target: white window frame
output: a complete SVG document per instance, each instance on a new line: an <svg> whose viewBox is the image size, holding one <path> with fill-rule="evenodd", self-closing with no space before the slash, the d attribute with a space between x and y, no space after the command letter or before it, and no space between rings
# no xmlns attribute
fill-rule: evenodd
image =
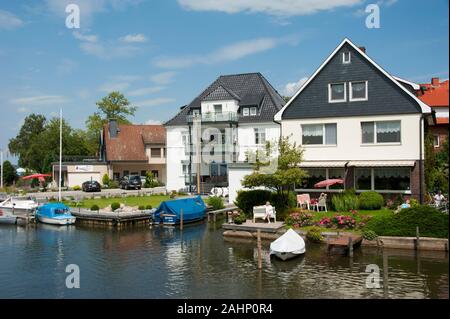
<svg viewBox="0 0 450 319"><path fill-rule="evenodd" d="M255 133L254 139L255 145L265 145L267 141L266 135L266 131L265 128L254 128L254 135ZM261 134L264 133L264 143L261 143L260 133ZM257 135L258 137L258 139L259 143L256 143Z"/></svg>
<svg viewBox="0 0 450 319"><path fill-rule="evenodd" d="M331 103L338 103L347 102L347 83L345 82L337 82L335 83L329 83L328 86L328 102ZM332 100L332 88L331 90L332 85L337 85L340 84L344 84L344 98L339 100Z"/></svg>
<svg viewBox="0 0 450 319"><path fill-rule="evenodd" d="M223 105L221 104L214 104L213 106L214 114L222 114L223 112ZM220 112L218 112L216 111L216 107L219 107L220 105Z"/></svg>
<svg viewBox="0 0 450 319"><path fill-rule="evenodd" d="M410 189L404 190L392 190L376 189L375 186L375 169L378 168L384 168L382 167L356 167L355 170L360 169L370 169L371 173L371 184L370 189L360 189L356 188L357 184L357 179L356 172L354 172L354 184L356 192L360 193L362 192L371 191L375 191L381 193L405 194L410 194L411 192L412 176L411 178L412 172L411 167L407 167L411 170L409 172L410 182L410 186L409 184Z"/></svg>
<svg viewBox="0 0 450 319"><path fill-rule="evenodd" d="M350 102L357 101L367 101L368 99L368 81L351 81L353 82L349 82L349 100ZM365 84L365 97L363 98L353 98L352 85L354 83L361 83L364 82Z"/></svg>
<svg viewBox="0 0 450 319"><path fill-rule="evenodd" d="M301 145L304 147L333 147L337 146L337 138L338 140L337 133L337 122L332 122L330 123L308 123L302 124L300 125L301 129ZM322 125L322 134L323 140L322 144L303 144L303 125ZM326 140L325 142L326 136L326 130L325 128L327 124L335 124L336 126L336 143L334 144L326 144Z"/></svg>
<svg viewBox="0 0 450 319"><path fill-rule="evenodd" d="M433 144L434 148L439 148L440 146L440 135L438 134L434 134L434 137L436 137L437 137L437 144L434 144L434 139L433 137Z"/></svg>
<svg viewBox="0 0 450 319"><path fill-rule="evenodd" d="M342 63L345 64L350 64L351 62L351 52L349 51L345 51L347 52L343 52L342 55ZM348 60L346 59L346 55L348 55Z"/></svg>
<svg viewBox="0 0 450 319"><path fill-rule="evenodd" d="M248 107L244 107L243 110L243 116L249 116L250 115L250 111Z"/></svg>
<svg viewBox="0 0 450 319"><path fill-rule="evenodd" d="M200 110L198 109L193 109L192 111L192 115L194 118L200 116Z"/></svg>
<svg viewBox="0 0 450 319"><path fill-rule="evenodd" d="M250 110L250 116L256 116L257 114L257 108L255 107L251 107Z"/></svg>
<svg viewBox="0 0 450 319"><path fill-rule="evenodd" d="M343 188L335 189L330 188L330 186L326 186L326 191L329 192L341 192L346 189L345 186L345 167L308 167L304 169L325 169L326 175L325 179L329 179L329 170L334 169L342 169L344 174L343 174L342 178L344 181ZM307 188L299 188L295 187L295 191L300 191L319 192L323 192L323 189L319 189L315 188L311 189Z"/></svg>
<svg viewBox="0 0 450 319"><path fill-rule="evenodd" d="M361 136L360 140L362 146L379 145L401 145L402 141L402 124L401 120L384 120L386 121L380 120L382 121L361 121L360 124L360 132ZM377 122L394 122L392 121L399 122L400 124L400 141L398 142L378 142L377 137ZM374 141L370 143L363 143L362 140L362 133L363 135L362 128L362 123L373 123L374 127Z"/></svg>

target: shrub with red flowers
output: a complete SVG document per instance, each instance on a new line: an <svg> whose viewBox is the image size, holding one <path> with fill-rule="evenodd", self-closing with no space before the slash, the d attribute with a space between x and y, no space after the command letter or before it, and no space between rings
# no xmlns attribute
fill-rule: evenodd
<svg viewBox="0 0 450 319"><path fill-rule="evenodd" d="M328 227L326 228L331 228L333 226L333 222L332 222L331 218L327 217L323 217L318 223L319 226Z"/></svg>
<svg viewBox="0 0 450 319"><path fill-rule="evenodd" d="M355 228L356 224L356 221L354 217L346 215L337 215L332 218L332 222L334 223L337 228L346 228L351 229Z"/></svg>
<svg viewBox="0 0 450 319"><path fill-rule="evenodd" d="M309 226L313 225L313 214L312 214L307 211L303 211L299 210L300 211L295 211L289 214L289 216L285 219L285 223L290 226L292 226L295 228Z"/></svg>
<svg viewBox="0 0 450 319"><path fill-rule="evenodd" d="M357 224L358 229L359 228L363 228L366 225L368 221L372 219L372 216L366 215L364 216L362 216L360 220Z"/></svg>

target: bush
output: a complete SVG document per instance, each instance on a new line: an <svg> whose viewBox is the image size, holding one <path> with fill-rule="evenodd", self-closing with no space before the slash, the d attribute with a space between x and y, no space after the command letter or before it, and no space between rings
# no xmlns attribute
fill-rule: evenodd
<svg viewBox="0 0 450 319"><path fill-rule="evenodd" d="M245 222L247 218L246 219L246 214L242 212L241 212L237 215L233 215L233 220L235 224L241 224Z"/></svg>
<svg viewBox="0 0 450 319"><path fill-rule="evenodd" d="M217 196L210 196L212 197L208 197L206 201L208 205L212 206L212 209L215 210L223 209L225 207L223 201L223 199Z"/></svg>
<svg viewBox="0 0 450 319"><path fill-rule="evenodd" d="M346 212L351 210L355 210L359 208L359 200L357 195L349 191L343 193L334 195L332 198L332 205L335 211L337 211Z"/></svg>
<svg viewBox="0 0 450 319"><path fill-rule="evenodd" d="M147 210L151 210L153 208L152 205L146 205L145 208Z"/></svg>
<svg viewBox="0 0 450 319"><path fill-rule="evenodd" d="M253 211L254 206L264 205L268 201L270 201L272 193L267 190L251 190L247 191L239 191L236 199L234 203L239 208L247 215L251 215Z"/></svg>
<svg viewBox="0 0 450 319"><path fill-rule="evenodd" d="M286 199L285 193L284 196L276 192L273 192L269 201L274 206L275 206L277 214L277 219L282 220L284 220L287 216L288 212L290 208L296 207L296 194L290 191Z"/></svg>
<svg viewBox="0 0 450 319"><path fill-rule="evenodd" d="M99 206L95 204L91 206L90 210L93 211L99 211Z"/></svg>
<svg viewBox="0 0 450 319"><path fill-rule="evenodd" d="M102 183L104 186L108 186L108 188L111 181L108 174L104 174L102 179Z"/></svg>
<svg viewBox="0 0 450 319"><path fill-rule="evenodd" d="M381 208L384 204L384 199L382 195L374 191L367 191L369 192L364 192L360 194L359 199L359 207L360 209L369 210L377 210Z"/></svg>
<svg viewBox="0 0 450 319"><path fill-rule="evenodd" d="M169 196L171 199L177 198L176 197L177 195L177 191L176 190L172 190Z"/></svg>
<svg viewBox="0 0 450 319"><path fill-rule="evenodd" d="M119 182L114 180L111 180L109 184L109 188L111 189L115 189L119 188Z"/></svg>
<svg viewBox="0 0 450 319"><path fill-rule="evenodd" d="M364 230L362 233L362 237L367 240L371 241L377 238L378 236L374 231L370 230Z"/></svg>
<svg viewBox="0 0 450 319"><path fill-rule="evenodd" d="M75 185L73 188L74 191L78 191L82 189L81 188L79 185Z"/></svg>
<svg viewBox="0 0 450 319"><path fill-rule="evenodd" d="M114 202L111 204L111 208L113 212L114 211L120 208L120 203L116 202Z"/></svg>
<svg viewBox="0 0 450 319"><path fill-rule="evenodd" d="M447 215L430 206L419 206L419 207L403 209L398 213L387 216L374 217L369 221L367 223L365 229L373 231L380 236L416 236L416 227L419 227L420 236L429 237L448 238L448 215Z"/></svg>
<svg viewBox="0 0 450 319"><path fill-rule="evenodd" d="M314 224L313 219L313 214L309 212L300 210L295 210L292 212L286 217L285 222L288 226L291 226L295 228L301 227L310 226Z"/></svg>
<svg viewBox="0 0 450 319"><path fill-rule="evenodd" d="M313 228L309 229L306 235L307 240L312 242L319 243L323 241L323 237L321 233L321 229L317 227L311 227Z"/></svg>
<svg viewBox="0 0 450 319"><path fill-rule="evenodd" d="M139 205L138 208L138 210L142 210L140 211L145 210L145 206L143 205Z"/></svg>
<svg viewBox="0 0 450 319"><path fill-rule="evenodd" d="M145 188L152 188L160 186L160 182L157 179L151 172L147 172L146 175L146 179L144 185Z"/></svg>

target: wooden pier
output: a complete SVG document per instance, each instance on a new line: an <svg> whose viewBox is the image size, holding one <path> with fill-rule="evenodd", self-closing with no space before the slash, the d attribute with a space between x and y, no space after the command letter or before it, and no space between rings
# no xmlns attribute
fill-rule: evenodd
<svg viewBox="0 0 450 319"><path fill-rule="evenodd" d="M152 223L152 217L151 213L138 211L134 212L102 212L83 210L72 210L71 214L76 217L76 223L81 224L97 226L120 227L132 226L137 225L148 225Z"/></svg>
<svg viewBox="0 0 450 319"><path fill-rule="evenodd" d="M284 223L282 222L271 222L270 224L265 222L259 222L255 223L254 224L252 220L247 220L245 223L241 224L226 223L222 225L223 229L236 231L255 232L255 233L259 230L264 233L275 233L277 232L284 227Z"/></svg>
<svg viewBox="0 0 450 319"><path fill-rule="evenodd" d="M327 249L328 253L330 253L337 250L341 253L343 252L348 254L351 258L353 255L353 250L361 245L363 237L359 235L350 234L346 234L329 240L327 243Z"/></svg>
<svg viewBox="0 0 450 319"><path fill-rule="evenodd" d="M237 210L237 207L233 205L233 206L226 207L222 209L216 210L207 211L208 221L209 222L216 222L218 214L219 215L224 215L227 221L228 221L228 219L229 213L235 210Z"/></svg>

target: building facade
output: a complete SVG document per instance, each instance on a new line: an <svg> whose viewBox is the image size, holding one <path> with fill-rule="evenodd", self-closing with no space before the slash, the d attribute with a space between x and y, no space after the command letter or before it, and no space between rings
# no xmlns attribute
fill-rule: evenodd
<svg viewBox="0 0 450 319"><path fill-rule="evenodd" d="M298 192L334 192L353 187L358 192L372 190L387 194L409 194L417 198L423 197L424 188L423 167L423 151L425 126L434 124L431 108L417 98L414 94L367 56L364 48L359 48L346 38L322 64L275 117L281 124L281 133L304 148L304 162L300 165L309 172L309 178L301 185L295 185ZM314 184L323 179L344 179L344 184L320 189L314 188Z"/></svg>

